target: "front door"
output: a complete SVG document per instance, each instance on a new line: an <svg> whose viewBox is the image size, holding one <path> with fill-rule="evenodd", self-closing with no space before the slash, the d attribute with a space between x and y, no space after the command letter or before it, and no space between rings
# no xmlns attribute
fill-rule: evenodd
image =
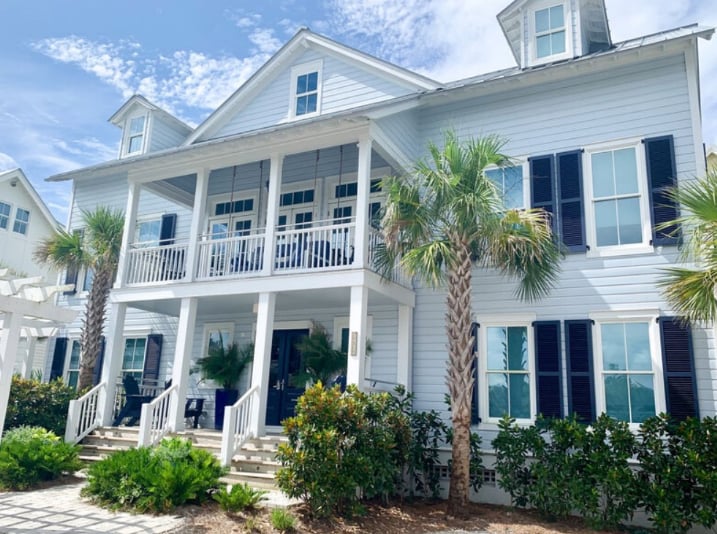
<svg viewBox="0 0 717 534"><path fill-rule="evenodd" d="M279 425L283 419L293 416L298 398L304 393L304 385L297 380L303 369L303 359L300 351L296 348L296 344L309 334L309 329L295 329L291 330L274 330L272 341L266 420L266 425L273 426Z"/></svg>

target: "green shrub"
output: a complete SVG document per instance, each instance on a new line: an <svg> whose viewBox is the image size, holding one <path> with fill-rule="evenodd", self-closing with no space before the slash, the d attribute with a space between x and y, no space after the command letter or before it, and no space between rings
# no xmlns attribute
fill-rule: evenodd
<svg viewBox="0 0 717 534"><path fill-rule="evenodd" d="M211 453L193 447L189 441L178 438L164 439L161 444L155 448L142 447L119 452L89 467L87 485L83 490L83 495L89 497L95 502L112 509L124 508L142 512L166 512L186 502L201 503L208 499L211 491L218 487L220 478L226 471Z"/></svg>
<svg viewBox="0 0 717 534"><path fill-rule="evenodd" d="M0 444L0 487L4 489L27 489L42 481L46 481L56 479L64 473L72 473L83 467L78 458L79 447L66 443L53 433L40 427L30 427L24 426L6 432Z"/></svg>
<svg viewBox="0 0 717 534"><path fill-rule="evenodd" d="M287 532L295 530L296 518L284 509L275 508L271 511L270 520L273 527L280 532Z"/></svg>
<svg viewBox="0 0 717 534"><path fill-rule="evenodd" d="M250 487L246 484L234 484L229 491L226 487L222 487L211 496L216 500L224 511L234 513L246 510L251 510L256 509L258 505L265 497L266 491L256 490Z"/></svg>
<svg viewBox="0 0 717 534"><path fill-rule="evenodd" d="M315 515L351 514L355 509L359 498L386 497L397 492L401 485L401 478L410 436L409 420L397 406L392 396L387 393L366 394L351 386L343 396L338 387L325 390L320 382L307 390L297 403L296 416L285 420L283 424L289 443L280 445L278 457L283 466L277 473L277 484L288 496L304 498Z"/></svg>
<svg viewBox="0 0 717 534"><path fill-rule="evenodd" d="M22 426L38 426L49 430L60 436L64 436L69 404L70 400L77 398L77 393L74 388L65 385L60 379L47 383L43 383L34 379L27 380L13 375L5 423L5 428L10 429Z"/></svg>
<svg viewBox="0 0 717 534"><path fill-rule="evenodd" d="M685 532L695 525L701 525L706 528L713 528L717 520L717 419L708 417L701 420L692 419L676 424L663 414L643 423L638 451L638 458L641 464L640 481L640 492L643 498L645 508L656 528L662 532Z"/></svg>

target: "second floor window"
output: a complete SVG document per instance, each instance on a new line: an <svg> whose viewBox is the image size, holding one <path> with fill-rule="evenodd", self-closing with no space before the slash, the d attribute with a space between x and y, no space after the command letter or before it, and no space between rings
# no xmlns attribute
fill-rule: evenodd
<svg viewBox="0 0 717 534"><path fill-rule="evenodd" d="M535 11L535 18L536 58L543 58L555 55L566 53L566 29L564 11L562 4Z"/></svg>
<svg viewBox="0 0 717 534"><path fill-rule="evenodd" d="M521 165L513 166L485 170L485 174L497 187L502 196L503 202L506 209L521 209L525 207L523 180L523 169Z"/></svg>
<svg viewBox="0 0 717 534"><path fill-rule="evenodd" d="M17 233L25 235L27 232L29 222L29 218L30 212L27 210L21 208L17 208L13 227L13 231Z"/></svg>
<svg viewBox="0 0 717 534"><path fill-rule="evenodd" d="M8 203L0 202L0 229L7 229L8 227L10 215L11 207Z"/></svg>

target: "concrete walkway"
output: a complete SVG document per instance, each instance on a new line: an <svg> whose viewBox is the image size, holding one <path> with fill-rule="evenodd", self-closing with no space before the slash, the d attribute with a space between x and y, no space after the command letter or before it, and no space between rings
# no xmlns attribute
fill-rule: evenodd
<svg viewBox="0 0 717 534"><path fill-rule="evenodd" d="M183 518L169 515L154 516L148 515L137 515L121 512L115 513L93 505L79 497L83 483L79 483L32 491L0 493L0 533L56 533L60 532L87 533L107 532L127 534L136 533L148 533L157 534L181 531L184 522Z"/></svg>

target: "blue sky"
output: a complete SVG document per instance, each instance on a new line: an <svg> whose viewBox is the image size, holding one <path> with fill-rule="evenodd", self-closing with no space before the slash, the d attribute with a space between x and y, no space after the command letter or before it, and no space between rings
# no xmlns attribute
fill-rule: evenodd
<svg viewBox="0 0 717 534"><path fill-rule="evenodd" d="M249 2L242 0L138 0L108 1L86 0L0 0L0 18L4 23L0 38L0 171L20 166L58 219L65 223L71 190L69 184L51 184L44 181L49 175L116 158L120 131L106 120L136 91L192 125L200 123L302 26L441 81L455 80L515 64L494 17L510 0L276 0ZM717 12L708 0L606 0L613 40L619 41L695 22L711 26L717 25ZM717 145L717 43L700 41L700 55L705 142Z"/></svg>

